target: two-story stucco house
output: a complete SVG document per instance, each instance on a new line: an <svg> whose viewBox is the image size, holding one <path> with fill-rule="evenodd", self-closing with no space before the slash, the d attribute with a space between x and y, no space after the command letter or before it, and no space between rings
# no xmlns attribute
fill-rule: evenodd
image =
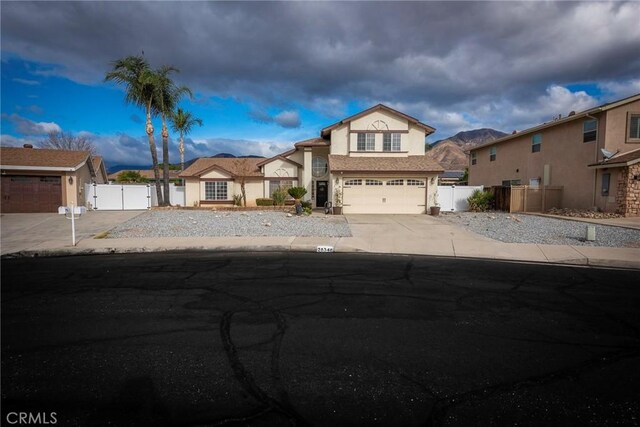
<svg viewBox="0 0 640 427"><path fill-rule="evenodd" d="M425 138L435 130L414 118L380 104L320 130L320 137L295 143L292 149L268 159L261 160L247 159L243 166L235 159L198 159L180 175L186 180L186 205L230 204L234 194L239 194L239 182L244 178L248 205L255 204L255 198L268 198L278 186L304 186L307 190L306 198L315 207L323 207L327 201L343 206L343 213L403 213L418 214L427 212L430 206L434 205L439 173L444 172L441 166L425 157Z"/></svg>
<svg viewBox="0 0 640 427"><path fill-rule="evenodd" d="M616 212L629 216L640 216L640 93L633 96L577 113L571 112L568 116L521 131L470 150L469 175L469 185L501 186L520 185L562 187L561 205L556 207L584 209L596 208L606 212Z"/></svg>

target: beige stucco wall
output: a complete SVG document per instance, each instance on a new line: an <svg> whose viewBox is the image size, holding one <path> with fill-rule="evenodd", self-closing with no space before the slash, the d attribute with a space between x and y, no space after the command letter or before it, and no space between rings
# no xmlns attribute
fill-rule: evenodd
<svg viewBox="0 0 640 427"><path fill-rule="evenodd" d="M201 179L232 179L229 175L221 171L214 169L210 171L202 175L201 174Z"/></svg>
<svg viewBox="0 0 640 427"><path fill-rule="evenodd" d="M600 169L596 170L597 175L595 192L596 204L594 205L604 212L616 212L617 207L616 196L618 187L618 183L620 179L620 168L610 168L606 169ZM610 173L609 196L602 196L602 175L606 173Z"/></svg>
<svg viewBox="0 0 640 427"><path fill-rule="evenodd" d="M200 201L200 182L198 178L185 178L185 206L189 207L198 206Z"/></svg>
<svg viewBox="0 0 640 427"><path fill-rule="evenodd" d="M403 118L394 115L384 110L378 110L351 121L351 130L363 131L372 130L371 124L379 120L384 122L387 124L389 131L408 131L408 122Z"/></svg>
<svg viewBox="0 0 640 427"><path fill-rule="evenodd" d="M264 192L263 179L253 179L251 180L247 180L245 183L246 200L247 206L256 206L256 199L266 197ZM237 181L229 185L229 190L233 190L229 196L232 200L233 195L241 195L241 185L239 181ZM203 192L204 190L204 183L203 185Z"/></svg>
<svg viewBox="0 0 640 427"><path fill-rule="evenodd" d="M627 129L628 123L627 121L628 113L633 113L640 114L640 100L611 110L606 111L606 127L604 131L605 137L604 148L612 152L618 151L623 152L629 151L640 148L640 143L632 143L627 140Z"/></svg>
<svg viewBox="0 0 640 427"><path fill-rule="evenodd" d="M349 128L347 124L345 124L331 131L331 154L342 155L348 155L349 151L349 142L348 140L349 136L348 132Z"/></svg>
<svg viewBox="0 0 640 427"><path fill-rule="evenodd" d="M289 162L280 159L276 159L264 165L264 174L265 178L270 178L281 177L283 178L290 177L294 178L298 176L298 166Z"/></svg>

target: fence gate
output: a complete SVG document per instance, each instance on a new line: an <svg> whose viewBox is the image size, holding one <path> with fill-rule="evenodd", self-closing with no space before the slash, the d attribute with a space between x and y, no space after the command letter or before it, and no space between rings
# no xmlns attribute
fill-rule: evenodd
<svg viewBox="0 0 640 427"><path fill-rule="evenodd" d="M476 189L483 190L483 186L457 186L453 185L451 186L438 186L438 203L440 206L442 212L467 211L469 208L467 200Z"/></svg>
<svg viewBox="0 0 640 427"><path fill-rule="evenodd" d="M87 205L88 208L99 210L145 210L158 205L155 193L155 185L143 184L85 184L85 190ZM170 201L173 206L177 205L184 206L185 198L185 192L184 187L176 187L173 183L170 186Z"/></svg>

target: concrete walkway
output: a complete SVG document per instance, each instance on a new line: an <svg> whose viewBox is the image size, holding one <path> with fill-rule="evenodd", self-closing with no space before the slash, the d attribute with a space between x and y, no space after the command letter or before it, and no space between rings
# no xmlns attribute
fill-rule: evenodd
<svg viewBox="0 0 640 427"><path fill-rule="evenodd" d="M346 215L353 236L337 238L309 237L194 237L115 239L94 237L143 212L139 211L123 211L111 212L96 211L89 212L76 222L78 244L74 247L71 243L70 221L59 215L51 214L5 214L0 217L2 227L1 246L1 256L35 256L73 254L146 252L184 250L247 251L316 251L318 245L332 246L336 252L356 252L429 255L464 258L478 258L532 262L631 268L640 269L640 248L623 248L503 243L465 230L436 217L425 215Z"/></svg>

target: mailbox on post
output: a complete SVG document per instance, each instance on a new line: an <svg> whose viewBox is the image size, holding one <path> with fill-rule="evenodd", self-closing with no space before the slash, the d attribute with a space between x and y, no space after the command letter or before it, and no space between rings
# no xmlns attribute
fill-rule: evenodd
<svg viewBox="0 0 640 427"><path fill-rule="evenodd" d="M70 207L60 206L58 209L58 213L61 215L65 215L65 219L66 218L71 220L72 230L72 245L74 246L76 245L75 228L75 219L80 218L80 216L87 212L85 206L76 206L72 203Z"/></svg>

